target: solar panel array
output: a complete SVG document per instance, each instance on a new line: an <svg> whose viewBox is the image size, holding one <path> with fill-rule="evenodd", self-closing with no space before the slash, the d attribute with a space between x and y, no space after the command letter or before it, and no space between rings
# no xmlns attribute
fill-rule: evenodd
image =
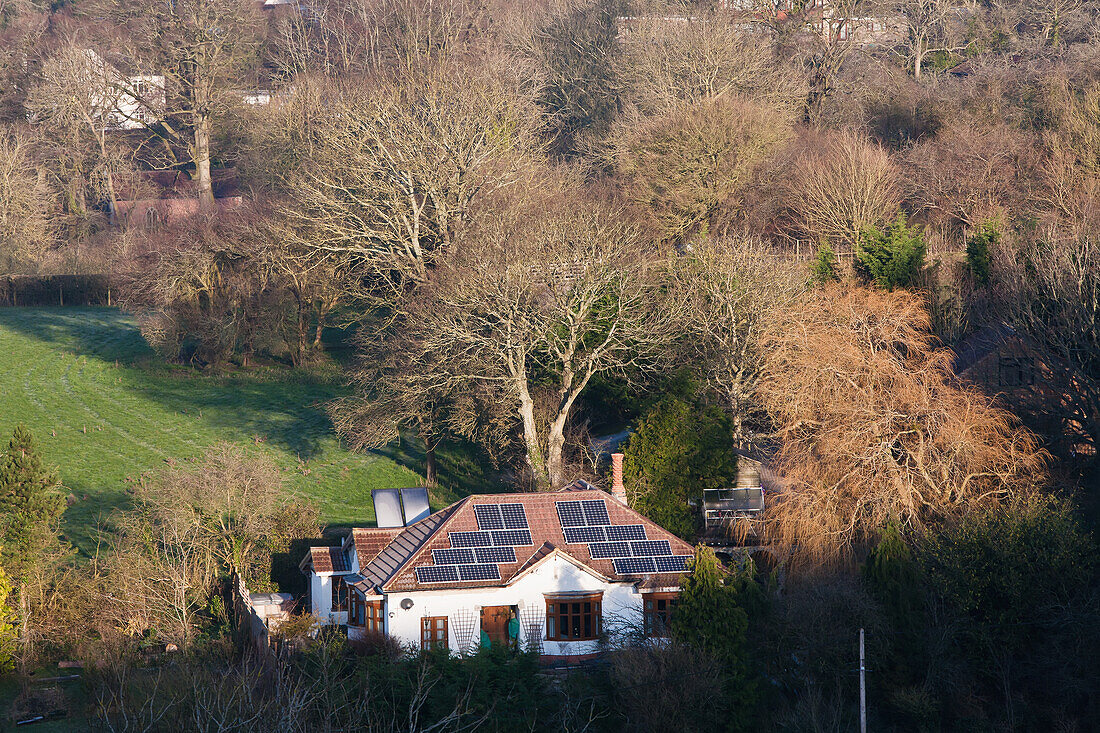
<svg viewBox="0 0 1100 733"><path fill-rule="evenodd" d="M648 573L682 572L687 569L688 556L674 556L669 540L649 540L644 525L612 525L605 502L601 500L574 501L556 502L556 509L566 542L570 544L587 544L592 559L612 559L615 572L622 575Z"/></svg>
<svg viewBox="0 0 1100 733"><path fill-rule="evenodd" d="M491 580L500 580L501 576L498 563L513 563L517 561L515 547L533 545L524 506L518 503L477 505L473 507L478 531L449 532L450 548L432 550L433 565L416 567L415 573L419 583L430 583Z"/></svg>

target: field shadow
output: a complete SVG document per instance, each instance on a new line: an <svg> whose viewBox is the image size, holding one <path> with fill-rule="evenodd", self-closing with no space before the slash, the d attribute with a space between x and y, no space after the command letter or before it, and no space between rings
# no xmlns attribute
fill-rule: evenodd
<svg viewBox="0 0 1100 733"><path fill-rule="evenodd" d="M0 326L50 344L63 346L75 353L126 364L130 364L155 357L155 353L146 341L134 319L117 308L111 307L59 307L0 307Z"/></svg>

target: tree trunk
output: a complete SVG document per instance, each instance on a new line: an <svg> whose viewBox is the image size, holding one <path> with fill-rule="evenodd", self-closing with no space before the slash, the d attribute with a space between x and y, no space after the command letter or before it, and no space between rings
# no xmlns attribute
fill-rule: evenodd
<svg viewBox="0 0 1100 733"><path fill-rule="evenodd" d="M436 487L438 479L438 474L436 452L436 442L430 440L425 442L425 483L430 487Z"/></svg>
<svg viewBox="0 0 1100 733"><path fill-rule="evenodd" d="M519 386L520 407L519 408L522 425L528 465L532 472L533 477L540 489L546 489L551 485L546 470L546 464L542 454L534 413L534 404L525 382L520 381Z"/></svg>
<svg viewBox="0 0 1100 733"><path fill-rule="evenodd" d="M316 311L316 325L312 348L318 350L322 348L322 338L326 311L319 301Z"/></svg>
<svg viewBox="0 0 1100 733"><path fill-rule="evenodd" d="M565 415L560 415L551 425L548 434L547 461L549 482L553 488L559 488L564 482L564 471L563 460Z"/></svg>
<svg viewBox="0 0 1100 733"><path fill-rule="evenodd" d="M301 296L295 292L297 307L297 342L295 350L294 366L300 366L304 363L307 346L307 336L306 307Z"/></svg>
<svg viewBox="0 0 1100 733"><path fill-rule="evenodd" d="M196 121L194 134L195 142L195 151L194 160L196 167L196 176L198 184L198 194L200 209L203 213L209 213L213 211L214 205L214 198L212 188L210 142L210 121L207 115L196 115Z"/></svg>

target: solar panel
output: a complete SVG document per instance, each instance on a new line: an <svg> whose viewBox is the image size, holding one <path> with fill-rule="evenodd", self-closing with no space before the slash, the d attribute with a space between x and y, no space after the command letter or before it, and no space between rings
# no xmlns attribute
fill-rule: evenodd
<svg viewBox="0 0 1100 733"><path fill-rule="evenodd" d="M422 487L412 488L401 489L401 500L404 511L405 523L407 525L412 524L425 518L430 515L430 510L427 489Z"/></svg>
<svg viewBox="0 0 1100 733"><path fill-rule="evenodd" d="M624 542L608 542L606 543L594 543L589 545L590 555L595 558L631 557L631 552L629 544Z"/></svg>
<svg viewBox="0 0 1100 733"><path fill-rule="evenodd" d="M472 549L442 549L432 550L433 562L437 565L446 565L471 564L475 562L475 557Z"/></svg>
<svg viewBox="0 0 1100 733"><path fill-rule="evenodd" d="M667 556L672 554L669 541L666 540L650 541L630 542L633 554L635 557L659 556L660 555Z"/></svg>
<svg viewBox="0 0 1100 733"><path fill-rule="evenodd" d="M488 580L500 580L500 575L498 566L494 564L473 564L471 565L462 565L458 566L459 575L461 580L465 581Z"/></svg>
<svg viewBox="0 0 1100 733"><path fill-rule="evenodd" d="M566 542L571 544L582 543L605 542L608 538L604 531L604 527L579 527L575 528L562 528Z"/></svg>
<svg viewBox="0 0 1100 733"><path fill-rule="evenodd" d="M587 525L610 525L610 520L604 500L587 500L581 502Z"/></svg>
<svg viewBox="0 0 1100 733"><path fill-rule="evenodd" d="M501 504L500 508L503 518L504 528L509 529L525 529L529 527L523 504Z"/></svg>
<svg viewBox="0 0 1100 733"><path fill-rule="evenodd" d="M607 538L611 541L629 541L646 540L647 536L643 525L626 525L624 526L608 526L606 529Z"/></svg>
<svg viewBox="0 0 1100 733"><path fill-rule="evenodd" d="M401 527L405 525L403 517L399 489L378 489L371 492L378 527L385 528Z"/></svg>
<svg viewBox="0 0 1100 733"><path fill-rule="evenodd" d="M474 507L475 516L480 530L497 530L504 529L504 524L499 505L481 505Z"/></svg>
<svg viewBox="0 0 1100 733"><path fill-rule="evenodd" d="M662 556L653 558L658 572L683 572L687 570L687 563L690 558L689 556Z"/></svg>
<svg viewBox="0 0 1100 733"><path fill-rule="evenodd" d="M500 531L492 531L493 544L499 546L516 546L529 545L533 544L530 532L529 530L504 530Z"/></svg>
<svg viewBox="0 0 1100 733"><path fill-rule="evenodd" d="M491 546L493 543L492 533L488 532L451 532L449 536L452 547L480 547Z"/></svg>
<svg viewBox="0 0 1100 733"><path fill-rule="evenodd" d="M496 547L478 548L475 550L477 563L509 563L516 562L516 556L513 546Z"/></svg>
<svg viewBox="0 0 1100 733"><path fill-rule="evenodd" d="M415 568L415 572L418 582L423 583L448 582L457 582L459 578L458 572L455 565L445 565L443 566L424 566Z"/></svg>
<svg viewBox="0 0 1100 733"><path fill-rule="evenodd" d="M582 503L578 501L569 501L567 502L556 502L557 513L562 527L570 527L583 526L587 523L585 519L582 507Z"/></svg>
<svg viewBox="0 0 1100 733"><path fill-rule="evenodd" d="M657 572L653 557L636 557L632 558L617 559L612 562L616 573L621 574L652 573Z"/></svg>

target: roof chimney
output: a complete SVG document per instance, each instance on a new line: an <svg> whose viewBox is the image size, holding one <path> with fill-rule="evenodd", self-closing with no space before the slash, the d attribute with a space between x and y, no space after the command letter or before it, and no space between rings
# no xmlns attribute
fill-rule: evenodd
<svg viewBox="0 0 1100 733"><path fill-rule="evenodd" d="M627 497L623 480L623 465L624 453L617 452L612 454L612 485L611 492L612 496L624 505L628 504Z"/></svg>

